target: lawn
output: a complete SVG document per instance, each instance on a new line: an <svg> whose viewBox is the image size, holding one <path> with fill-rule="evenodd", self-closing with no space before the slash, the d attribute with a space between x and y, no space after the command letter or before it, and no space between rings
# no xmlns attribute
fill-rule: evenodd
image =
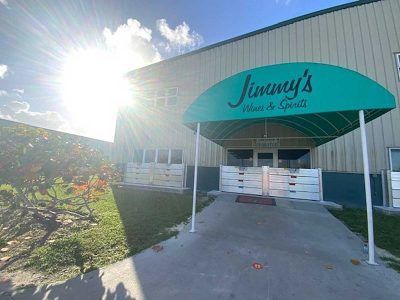
<svg viewBox="0 0 400 300"><path fill-rule="evenodd" d="M176 235L177 231L173 227L178 224L187 221L191 214L191 195L187 194L182 195L158 192L121 189L114 189L114 193L110 190L100 201L91 204L95 211L96 221L72 222L68 219L61 220L59 229L51 230L38 225L28 216L22 216L17 212L4 209L0 212L1 238L0 242L5 245L7 241L14 241L7 254L17 259L10 264L0 264L1 279L13 278L13 282L17 284L28 284L47 283L65 279L75 276L120 260L158 243L172 236ZM212 201L204 199L198 202L198 209L201 209ZM16 218L20 218L23 222L15 222ZM27 278L16 278L22 274Z"/></svg>
<svg viewBox="0 0 400 300"><path fill-rule="evenodd" d="M374 231L375 243L378 247L386 250L395 256L399 258L399 261L392 258L384 258L384 260L388 261L388 264L397 270L400 271L400 216L392 216L374 212ZM360 234L366 239L368 235L367 222L367 215L365 209L349 208L345 208L341 211L337 210L330 211L334 216L346 224L352 231Z"/></svg>

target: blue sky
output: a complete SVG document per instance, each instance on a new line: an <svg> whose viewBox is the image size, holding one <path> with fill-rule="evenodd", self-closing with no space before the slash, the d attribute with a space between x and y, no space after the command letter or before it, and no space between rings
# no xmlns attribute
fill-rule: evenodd
<svg viewBox="0 0 400 300"><path fill-rule="evenodd" d="M138 1L132 0L0 0L0 118L14 120L48 128L66 131L101 139L112 140L115 119L114 104L96 102L91 93L99 84L89 82L85 83L85 74L92 78L91 73L85 73L85 66L98 73L102 72L116 74L117 70L122 73L141 66L221 41L301 15L352 1L340 0L202 0L161 0L157 1L147 0ZM97 97L110 94L112 90L92 92ZM85 87L90 89L80 93ZM86 116L91 116L89 124ZM109 79L101 77L100 81Z"/></svg>

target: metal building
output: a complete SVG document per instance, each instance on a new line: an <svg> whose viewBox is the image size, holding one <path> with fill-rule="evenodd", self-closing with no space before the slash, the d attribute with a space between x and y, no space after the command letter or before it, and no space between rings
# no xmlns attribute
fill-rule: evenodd
<svg viewBox="0 0 400 300"><path fill-rule="evenodd" d="M143 184L166 185L173 187L192 187L196 135L193 129L184 124L183 115L202 94L221 82L245 71L287 63L319 63L344 68L365 76L383 87L396 98L396 107L367 123L366 128L371 179L372 199L374 204L381 204L387 191L393 197L382 182L382 170L400 171L400 17L400 0L365 0L342 5L296 18L209 46L133 71L129 75L135 94L132 105L121 110L117 122L115 138L119 162L127 163L127 181ZM266 117L262 121L231 129L222 125L217 128L218 134L200 137L198 188L204 190L221 189L221 166L286 168L293 169L322 169L321 191L324 199L346 204L359 205L365 203L363 171L363 160L359 128L320 143L294 127ZM139 168L139 163L142 167L152 163L153 170L141 171L155 174L136 177L130 174ZM332 89L338 89L337 82L331 80ZM165 180L164 176L169 176L175 180ZM163 165L177 165L171 168Z"/></svg>

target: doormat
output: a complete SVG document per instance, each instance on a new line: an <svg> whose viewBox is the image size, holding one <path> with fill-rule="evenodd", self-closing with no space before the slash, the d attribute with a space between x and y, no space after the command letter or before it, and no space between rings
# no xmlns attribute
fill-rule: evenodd
<svg viewBox="0 0 400 300"><path fill-rule="evenodd" d="M241 203L247 203L256 204L267 205L276 206L276 204L275 199L271 198L259 197L249 196L243 195L239 195L236 200L236 202Z"/></svg>

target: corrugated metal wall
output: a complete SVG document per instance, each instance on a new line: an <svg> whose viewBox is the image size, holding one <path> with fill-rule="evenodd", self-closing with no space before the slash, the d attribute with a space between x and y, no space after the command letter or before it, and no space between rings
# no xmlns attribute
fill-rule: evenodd
<svg viewBox="0 0 400 300"><path fill-rule="evenodd" d="M396 68L394 53L400 51L400 0L383 0L336 11L300 21L275 29L179 58L158 63L136 71L133 82L138 88L154 88L175 86L179 88L179 105L171 109L166 108L160 112L151 112L147 119L159 118L157 122L148 122L146 126L136 130L145 130L147 139L139 141L138 148L148 147L181 147L185 149L188 163L193 165L194 149L194 133L181 125L181 116L191 102L204 91L214 84L241 71L261 66L287 62L322 62L355 70L377 81L393 93L399 102L400 96L400 83ZM344 136L317 148L313 158L315 165L329 171L362 172L362 160L359 129ZM388 167L387 147L400 145L400 112L398 108L367 125L371 172L376 172ZM225 160L225 149L202 137L200 166L217 166ZM165 117L167 110L169 117Z"/></svg>

